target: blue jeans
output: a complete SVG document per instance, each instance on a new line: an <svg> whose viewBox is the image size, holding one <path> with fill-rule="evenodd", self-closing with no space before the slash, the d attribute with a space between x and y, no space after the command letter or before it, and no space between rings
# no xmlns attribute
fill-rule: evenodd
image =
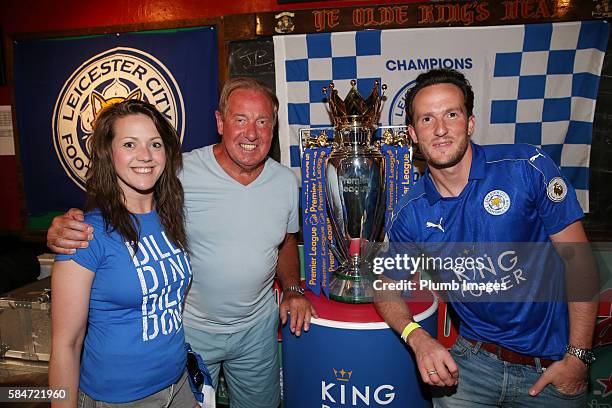
<svg viewBox="0 0 612 408"><path fill-rule="evenodd" d="M528 391L544 371L541 367L513 364L500 360L493 354L481 349L479 344L473 345L460 336L451 349L451 354L459 368L459 381L457 387L432 388L434 407L443 408L471 408L475 406L509 407L568 408L581 408L586 406L586 390L577 395L566 395L557 390L552 384L548 384L536 397L529 396Z"/></svg>
<svg viewBox="0 0 612 408"><path fill-rule="evenodd" d="M280 365L277 335L279 317L278 308L274 307L271 313L266 316L262 321L247 329L236 333L210 333L185 326L185 336L192 348L202 356L210 372L216 390L220 369L222 364L229 393L229 403L231 408L277 408L280 402Z"/></svg>

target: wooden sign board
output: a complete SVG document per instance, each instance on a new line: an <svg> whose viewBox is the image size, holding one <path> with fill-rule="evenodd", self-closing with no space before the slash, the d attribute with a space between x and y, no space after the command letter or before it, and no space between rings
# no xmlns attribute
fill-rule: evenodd
<svg viewBox="0 0 612 408"><path fill-rule="evenodd" d="M297 34L374 29L456 26L482 26L599 19L612 18L612 0L526 0L488 1L477 0L475 1L429 2L373 6L312 9L262 13L256 13L256 34L266 36L284 34Z"/></svg>

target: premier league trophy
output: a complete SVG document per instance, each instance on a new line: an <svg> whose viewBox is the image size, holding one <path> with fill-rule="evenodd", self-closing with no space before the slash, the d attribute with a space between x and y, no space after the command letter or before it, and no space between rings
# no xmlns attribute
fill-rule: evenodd
<svg viewBox="0 0 612 408"><path fill-rule="evenodd" d="M320 224L321 214L314 218L310 215L316 207L311 202L325 196L326 210L331 236L326 236L324 227L322 234L333 257L331 262L324 263L324 268L328 266L333 272L328 289L329 297L334 300L347 303L368 303L373 301L373 282L375 278L371 264L375 248L368 243L383 242L385 215L388 209L386 189L387 179L385 169L389 157L381 153L382 142L371 144L381 112L381 103L387 86L383 86L379 95L379 83L375 83L370 95L365 101L356 88L356 81L351 81L352 86L344 101L340 98L333 84L324 90L333 124L334 139L328 144L326 132L320 133L318 137L313 137L311 131L302 132L303 146L315 151L319 148L327 149L327 160L321 158L325 153L320 153L319 162L321 167L322 191L317 192L316 184L306 185L304 192L307 203L304 230L309 234L310 225L306 225L314 219ZM383 135L384 142L408 145L408 139L404 131L399 139L388 130ZM309 167L303 168L303 176L307 177L304 173L317 174ZM305 233L305 253L309 249ZM312 167L317 167L317 160L313 160ZM333 270L334 261L338 266ZM318 243L318 236L313 243ZM320 251L326 252L323 246Z"/></svg>

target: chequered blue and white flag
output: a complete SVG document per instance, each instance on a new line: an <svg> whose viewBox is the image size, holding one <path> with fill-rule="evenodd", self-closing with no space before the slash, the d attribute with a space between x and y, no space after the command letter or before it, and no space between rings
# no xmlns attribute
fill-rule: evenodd
<svg viewBox="0 0 612 408"><path fill-rule="evenodd" d="M419 73L432 68L454 68L464 72L474 89L476 126L474 140L481 144L513 143L517 142L538 145L555 161L574 186L584 211L588 212L588 181L592 125L600 74L608 38L608 24L603 21L578 22L463 28L458 27L349 32L283 36L274 37L277 93L280 102L279 125L281 161L299 172L299 128L331 125L321 89L333 81L342 98L349 91L351 79L357 79L357 87L364 97L368 96L376 79L388 86L387 95L380 121L383 125L405 123L404 95Z"/></svg>

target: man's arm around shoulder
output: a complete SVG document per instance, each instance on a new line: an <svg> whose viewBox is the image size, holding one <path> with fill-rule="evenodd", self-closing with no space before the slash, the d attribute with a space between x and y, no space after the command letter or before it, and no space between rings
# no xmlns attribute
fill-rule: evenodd
<svg viewBox="0 0 612 408"><path fill-rule="evenodd" d="M53 252L61 254L72 254L79 248L86 248L88 245L88 241L93 239L93 228L91 225L84 223L84 216L83 211L72 207L66 214L54 218L51 225L48 230L47 235L47 245Z"/></svg>

